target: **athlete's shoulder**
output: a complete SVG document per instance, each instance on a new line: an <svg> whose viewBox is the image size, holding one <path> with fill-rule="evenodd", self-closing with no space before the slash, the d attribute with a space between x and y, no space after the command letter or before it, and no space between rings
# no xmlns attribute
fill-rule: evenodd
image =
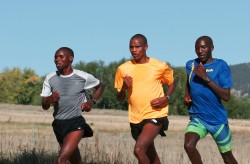
<svg viewBox="0 0 250 164"><path fill-rule="evenodd" d="M164 62L152 57L150 57L150 62L153 63L157 63L162 64L166 62Z"/></svg>
<svg viewBox="0 0 250 164"><path fill-rule="evenodd" d="M118 66L118 69L125 69L123 68L127 69L125 68L132 66L130 65L134 65L134 64L133 60L129 60L125 62Z"/></svg>
<svg viewBox="0 0 250 164"><path fill-rule="evenodd" d="M222 59L220 59L214 58L214 62L216 66L227 67L229 67L228 63L224 60Z"/></svg>
<svg viewBox="0 0 250 164"><path fill-rule="evenodd" d="M215 59L215 63L216 62L224 64L228 64L227 63L226 61L222 59L214 58Z"/></svg>
<svg viewBox="0 0 250 164"><path fill-rule="evenodd" d="M58 75L57 71L53 71L55 72L52 72L46 75L46 79L48 80L52 78L53 77Z"/></svg>
<svg viewBox="0 0 250 164"><path fill-rule="evenodd" d="M129 60L127 61L120 65L121 66L123 66L126 65L124 66L129 65L133 65L135 63L134 60Z"/></svg>
<svg viewBox="0 0 250 164"><path fill-rule="evenodd" d="M73 69L74 73L73 71L74 74L83 78L86 79L90 74L84 71L76 69Z"/></svg>
<svg viewBox="0 0 250 164"><path fill-rule="evenodd" d="M152 65L164 66L164 67L169 65L167 63L154 58L150 57L150 62L148 62Z"/></svg>
<svg viewBox="0 0 250 164"><path fill-rule="evenodd" d="M186 67L191 67L199 62L197 62L197 57L196 59L192 59L187 61L186 63Z"/></svg>

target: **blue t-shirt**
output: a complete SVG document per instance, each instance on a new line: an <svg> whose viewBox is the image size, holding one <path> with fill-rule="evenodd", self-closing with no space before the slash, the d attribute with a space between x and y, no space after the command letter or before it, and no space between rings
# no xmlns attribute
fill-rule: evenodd
<svg viewBox="0 0 250 164"><path fill-rule="evenodd" d="M201 120L213 125L222 124L227 124L228 122L227 116L227 112L222 103L220 97L215 94L204 81L197 76L195 74L192 70L192 63L194 68L199 64L198 58L194 60L191 60L186 63L186 71L189 78L190 86L190 95L192 99L192 105L190 109L189 108L189 113L191 117L195 117L201 119ZM223 88L232 88L232 80L231 73L230 69L228 65L224 60L220 59L215 59L210 63L204 65L207 75L219 86ZM191 77L190 75L191 72Z"/></svg>

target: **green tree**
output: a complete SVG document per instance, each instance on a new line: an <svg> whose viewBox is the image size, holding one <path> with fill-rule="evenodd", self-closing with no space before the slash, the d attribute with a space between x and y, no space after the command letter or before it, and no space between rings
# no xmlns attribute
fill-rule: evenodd
<svg viewBox="0 0 250 164"><path fill-rule="evenodd" d="M175 90L172 96L171 97L169 107L170 105L169 110L170 108L169 114L178 115L188 115L188 111L186 106L185 106L183 102L185 90L186 82L186 76L185 69L182 67L172 67L174 71L175 84L176 86Z"/></svg>
<svg viewBox="0 0 250 164"><path fill-rule="evenodd" d="M19 95L19 91L22 87L22 82L23 84L22 77L22 71L20 70L21 69L16 67L12 69L10 69L6 68L3 73L0 74L0 102L9 103L13 103L15 104L19 102L17 102L17 98Z"/></svg>
<svg viewBox="0 0 250 164"><path fill-rule="evenodd" d="M23 70L22 79L22 87L19 89L17 98L17 102L20 104L32 104L34 101L34 97L35 99L41 89L38 84L40 83L40 79L39 76L36 75L35 71L28 68Z"/></svg>
<svg viewBox="0 0 250 164"><path fill-rule="evenodd" d="M223 104L227 110L229 119L230 118L241 119L249 119L250 117L250 102L249 98L244 97L244 98L237 97L233 96L231 96L231 99L227 102L223 102Z"/></svg>
<svg viewBox="0 0 250 164"><path fill-rule="evenodd" d="M40 105L41 101L40 92L41 94L42 86L45 76L40 77L36 75L35 71L26 67L23 71L19 68L15 67L16 68L10 69L6 68L0 75L0 102L3 103L26 104ZM112 62L105 66L103 61L95 61L87 63L81 61L74 66L75 68L92 74L99 79L105 84L106 88L103 94L100 99L95 106L96 108L103 109L114 109L127 110L128 106L127 101L121 102L117 100L116 95L116 91L114 87L114 81L116 70L120 64L124 63L128 59L122 59L117 62ZM172 67L174 70L174 75L176 86L176 88L173 94L169 103L169 115L188 115L188 111L186 106L184 105L183 100L185 91L186 79L186 73L184 67ZM250 101L248 97L242 98L236 97L232 95L229 102L223 102L223 104L227 109L229 118L250 119ZM88 94L92 94L91 90L86 93ZM164 88L165 91L168 88Z"/></svg>
<svg viewBox="0 0 250 164"><path fill-rule="evenodd" d="M111 62L105 69L104 83L106 87L105 91L102 97L104 101L105 108L110 109L118 109L127 110L128 106L127 101L121 102L117 100L116 93L117 92L115 88L114 87L114 82L116 70L120 64L124 63L126 60L127 59L123 59L117 62Z"/></svg>
<svg viewBox="0 0 250 164"><path fill-rule="evenodd" d="M105 90L104 93L98 101L96 105L95 106L96 108L105 109L127 109L127 103L125 102L119 102L116 97L116 91L114 88L114 82L115 72L118 66L125 61L127 60L125 59L120 60L122 61L116 62L112 62L107 66L105 66L103 61L96 61L87 63L83 62L80 62L75 65L74 64L74 68L87 72L94 75L95 77L99 79L103 82L105 86ZM90 89L90 91L87 92L87 94L92 94Z"/></svg>

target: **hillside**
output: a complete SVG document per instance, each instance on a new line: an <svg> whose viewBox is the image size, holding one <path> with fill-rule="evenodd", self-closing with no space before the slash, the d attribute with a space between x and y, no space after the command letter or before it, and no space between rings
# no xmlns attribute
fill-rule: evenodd
<svg viewBox="0 0 250 164"><path fill-rule="evenodd" d="M231 73L232 71L233 85L234 83L232 90L232 94L234 94L236 96L249 97L250 99L250 62L246 63L245 63L234 65L230 65Z"/></svg>

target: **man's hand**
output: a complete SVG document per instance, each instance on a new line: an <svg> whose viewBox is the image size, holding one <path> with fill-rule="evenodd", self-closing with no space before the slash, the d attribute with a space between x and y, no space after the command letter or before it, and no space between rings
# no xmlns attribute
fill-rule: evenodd
<svg viewBox="0 0 250 164"><path fill-rule="evenodd" d="M202 63L201 63L195 67L194 70L195 74L202 79L205 80L206 76L207 78L206 69Z"/></svg>
<svg viewBox="0 0 250 164"><path fill-rule="evenodd" d="M45 110L49 109L51 104L53 104L53 105L58 102L59 98L60 100L60 95L59 97L60 92L58 91L53 92L50 96L46 97L42 97L42 108Z"/></svg>
<svg viewBox="0 0 250 164"><path fill-rule="evenodd" d="M122 85L122 90L126 90L130 87L132 86L133 82L133 81L132 77L131 77L127 75L124 77L123 87Z"/></svg>
<svg viewBox="0 0 250 164"><path fill-rule="evenodd" d="M184 99L184 103L189 109L192 103L192 100L189 95L185 95Z"/></svg>
<svg viewBox="0 0 250 164"><path fill-rule="evenodd" d="M167 96L162 96L164 97L161 97L151 100L150 103L153 108L162 108L167 106L168 104L168 100Z"/></svg>
<svg viewBox="0 0 250 164"><path fill-rule="evenodd" d="M81 108L83 112L87 112L91 111L92 108L94 103L93 102L92 100L88 100L88 101L82 104L81 107Z"/></svg>
<svg viewBox="0 0 250 164"><path fill-rule="evenodd" d="M58 91L56 91L52 93L53 94L49 96L49 102L50 104L54 104L60 99L59 94L61 92Z"/></svg>

